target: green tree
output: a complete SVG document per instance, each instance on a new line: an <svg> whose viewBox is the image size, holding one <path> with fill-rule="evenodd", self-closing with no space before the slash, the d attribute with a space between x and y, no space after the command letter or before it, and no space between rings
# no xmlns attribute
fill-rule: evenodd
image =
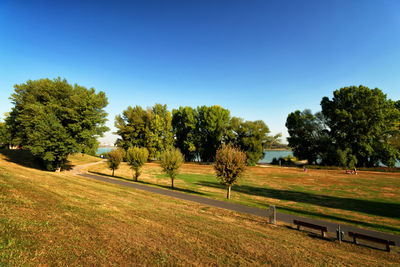
<svg viewBox="0 0 400 267"><path fill-rule="evenodd" d="M209 107L203 106L197 108L198 116L198 123L197 130L198 128L199 151L199 155L202 161L206 162L210 162L214 160L215 154L217 150L222 144L223 138L226 134L227 128L229 124L230 118L230 114L229 110L223 108L217 105Z"/></svg>
<svg viewBox="0 0 400 267"><path fill-rule="evenodd" d="M244 121L240 118L233 117L230 122L226 138L228 142L232 143L246 153L248 165L254 166L264 155L264 150L269 143L274 139L268 135L269 129L265 123L261 120L253 121Z"/></svg>
<svg viewBox="0 0 400 267"><path fill-rule="evenodd" d="M11 99L14 106L6 122L10 129L12 144L20 145L30 150L32 154L42 159L47 169L59 171L66 161L69 154L75 152L81 152L97 144L96 138L109 129L104 125L107 113L104 111L104 107L108 104L106 96L103 92L96 93L94 88L88 89L76 84L72 86L65 80L58 78L53 80L47 79L42 79L33 81L29 79L26 83L14 86L15 92L11 95Z"/></svg>
<svg viewBox="0 0 400 267"><path fill-rule="evenodd" d="M124 151L121 149L118 149L110 151L106 155L108 167L112 170L112 176L114 176L114 171L119 168L119 166L123 159L124 155Z"/></svg>
<svg viewBox="0 0 400 267"><path fill-rule="evenodd" d="M180 167L183 163L184 162L184 158L181 152L177 149L173 148L173 149L163 152L161 156L161 165L163 169L163 170L171 179L171 187L174 188L174 180L176 177L178 173Z"/></svg>
<svg viewBox="0 0 400 267"><path fill-rule="evenodd" d="M176 138L175 142L175 146L180 149L184 156L186 161L193 161L196 159L197 153L198 137L197 133L200 132L197 130L198 120L198 115L196 109L189 107L179 107L179 109L174 109L172 113L173 114L172 119L173 132L174 132Z"/></svg>
<svg viewBox="0 0 400 267"><path fill-rule="evenodd" d="M378 88L372 89L361 85L358 87L354 86L342 88L333 92L333 98L324 97L321 102L322 110L327 125L330 130L330 137L337 149L349 149L350 153L356 157L358 166L365 166L367 167L376 166L381 162L388 166L394 166L396 159L399 158L399 151L390 143L390 139L397 135L399 132L398 122L400 121L400 112L396 107L396 103L387 99L386 95Z"/></svg>
<svg viewBox="0 0 400 267"><path fill-rule="evenodd" d="M314 115L310 110L301 111L297 110L289 114L286 121L286 125L289 134L288 141L288 145L292 148L294 156L300 159L306 159L309 164L316 164L318 159L321 154L325 154L325 148L330 145L326 143L329 140L325 138L326 134L323 116L320 112ZM320 145L324 142L325 146Z"/></svg>
<svg viewBox="0 0 400 267"><path fill-rule="evenodd" d="M3 147L7 147L11 142L11 136L8 128L6 124L2 122L0 122L0 148Z"/></svg>
<svg viewBox="0 0 400 267"><path fill-rule="evenodd" d="M146 147L148 138L147 134L149 127L149 119L148 112L139 106L132 107L130 106L125 110L123 111L122 115L117 115L115 119L115 127L118 129L116 133L121 137L117 141L117 145L127 150L132 146Z"/></svg>
<svg viewBox="0 0 400 267"><path fill-rule="evenodd" d="M168 111L166 105L156 104L153 108L148 108L145 110L138 106L132 108L130 105L121 115L117 115L115 119L115 127L119 130L115 133L122 137L117 140L117 145L124 148L126 150L131 146L146 147L149 152L149 156L152 158L158 158L161 152L172 147L173 145L173 137L171 121L172 121L172 117L171 112Z"/></svg>
<svg viewBox="0 0 400 267"><path fill-rule="evenodd" d="M217 150L215 158L215 162L214 167L218 180L227 187L227 199L230 199L232 185L238 182L238 180L241 176L245 170L246 166L246 154L239 149L234 147L230 144L227 145L223 144L221 148Z"/></svg>
<svg viewBox="0 0 400 267"><path fill-rule="evenodd" d="M148 150L144 147L138 148L140 147L135 146L134 147L130 147L127 151L126 155L126 159L128 164L135 172L134 177L136 182L138 179L141 173L141 169L143 166L147 161L149 154Z"/></svg>

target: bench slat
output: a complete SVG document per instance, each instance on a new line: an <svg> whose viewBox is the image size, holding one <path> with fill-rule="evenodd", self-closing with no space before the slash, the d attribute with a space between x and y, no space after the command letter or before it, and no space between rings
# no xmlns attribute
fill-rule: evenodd
<svg viewBox="0 0 400 267"><path fill-rule="evenodd" d="M395 242L390 240L387 240L363 234L351 232L348 233L349 237L353 237L353 240L356 245L357 243L356 239L358 238L361 239L378 243L387 245L386 246L386 249L389 253L390 251L390 245L395 245Z"/></svg>

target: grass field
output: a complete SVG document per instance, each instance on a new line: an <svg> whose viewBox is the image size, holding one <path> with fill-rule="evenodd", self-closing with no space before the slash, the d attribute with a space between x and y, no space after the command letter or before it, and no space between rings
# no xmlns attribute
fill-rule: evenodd
<svg viewBox="0 0 400 267"><path fill-rule="evenodd" d="M390 253L348 243L339 244L333 241L328 241L284 226L270 227L263 219L140 191L99 182L72 175L68 172L52 173L22 166L8 160L0 154L0 265L10 266L31 265L219 265L281 265L285 266L344 265L374 266L391 265L398 265L400 261L400 251L396 248Z"/></svg>
<svg viewBox="0 0 400 267"><path fill-rule="evenodd" d="M366 172L361 172L357 175L350 175L341 170L310 170L306 172L298 168L260 167L250 167L238 186L234 186L232 190L232 202L264 208L268 208L270 204L276 205L280 211L328 220L341 222L392 233L400 234L400 173ZM211 165L184 164L175 183L176 189L216 199L224 200L226 195L224 186L218 184ZM170 187L170 179L162 173L161 168L158 163L147 163L139 180L144 183L164 187ZM115 173L116 177L132 180L132 172L124 162ZM105 163L88 168L92 172L107 175L111 174Z"/></svg>

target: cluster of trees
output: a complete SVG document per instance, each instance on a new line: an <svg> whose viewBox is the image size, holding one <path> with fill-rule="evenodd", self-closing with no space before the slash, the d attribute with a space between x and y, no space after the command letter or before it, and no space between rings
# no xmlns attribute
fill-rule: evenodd
<svg viewBox="0 0 400 267"><path fill-rule="evenodd" d="M29 149L31 153L41 159L48 170L59 170L66 162L69 154L77 152L92 154L96 152L98 145L97 138L109 129L104 125L107 113L103 110L108 103L104 92L96 93L94 88L88 89L76 84L72 86L65 80L58 78L53 80L47 79L29 80L25 83L14 86L15 90L11 97L13 106L5 121L5 125L0 126L2 140L0 142Z"/></svg>
<svg viewBox="0 0 400 267"><path fill-rule="evenodd" d="M247 153L248 164L253 165L257 163L263 156L263 151L267 146L277 142L280 135L272 136L268 136L269 130L266 124L262 120L254 121L245 121L240 118L230 117L230 111L217 105L208 107L204 106L193 108L188 106L179 108L169 112L166 105L156 104L155 106L146 110L139 106L133 107L129 107L120 115L116 116L115 125L118 130L116 132L120 137L117 141L118 146L127 149L131 146L144 147L148 149L150 158L160 158L161 153L174 147L179 148L183 155L186 161L194 161L198 159L205 162L209 162L214 161L217 149L224 143L232 143Z"/></svg>
<svg viewBox="0 0 400 267"><path fill-rule="evenodd" d="M392 168L400 157L400 101L391 101L379 88L371 89L362 85L342 88L333 92L333 98L324 97L321 102L322 111L314 114L309 110L291 112L287 117L286 126L290 136L288 140L289 146L293 149L294 155L300 159L307 159L310 164L333 165L347 167L352 167L356 166L369 167L377 166L381 163Z"/></svg>

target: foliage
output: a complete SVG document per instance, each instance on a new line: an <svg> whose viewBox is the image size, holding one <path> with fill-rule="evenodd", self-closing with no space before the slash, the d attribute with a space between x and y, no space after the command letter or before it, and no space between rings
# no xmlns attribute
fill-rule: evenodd
<svg viewBox="0 0 400 267"><path fill-rule="evenodd" d="M114 171L119 168L119 166L123 159L124 155L124 151L121 149L118 149L110 151L106 155L108 167L112 170L112 176L114 176Z"/></svg>
<svg viewBox="0 0 400 267"><path fill-rule="evenodd" d="M69 154L73 152L79 152L92 150L97 143L96 139L109 129L104 125L107 115L103 109L107 104L107 98L103 92L96 93L94 88L88 89L76 84L72 86L65 80L58 78L53 80L47 79L42 79L33 81L29 79L26 83L14 86L15 90L11 97L14 106L6 122L10 130L12 143L30 149L32 153L42 159L45 165L48 170L58 170L64 165Z"/></svg>
<svg viewBox="0 0 400 267"><path fill-rule="evenodd" d="M227 129L230 119L230 114L229 110L223 108L217 105L209 107L205 106L198 107L197 110L199 118L198 121L198 125L199 151L199 156L203 162L210 162L214 161L215 154L217 150L221 145L223 138L226 134Z"/></svg>
<svg viewBox="0 0 400 267"><path fill-rule="evenodd" d="M351 86L334 91L332 100L324 96L321 102L322 112L314 115L308 110L302 112L298 111L289 114L286 123L290 137L288 138L289 146L293 149L294 155L302 159L307 159L310 164L337 165L349 167L355 165L362 167L370 167L377 166L381 163L392 168L400 157L398 142L400 131L400 111L397 103L387 99L379 88L372 89L362 86Z"/></svg>
<svg viewBox="0 0 400 267"><path fill-rule="evenodd" d="M215 158L215 162L214 167L218 180L223 184L227 185L227 197L229 200L231 191L231 186L236 183L241 176L245 170L246 166L246 154L239 149L230 144L227 145L223 144L221 148L217 150Z"/></svg>
<svg viewBox="0 0 400 267"><path fill-rule="evenodd" d="M286 121L286 126L288 130L289 136L287 139L290 147L291 147L295 156L301 159L306 159L309 164L313 164L317 163L317 160L321 151L321 143L325 134L326 136L325 130L324 132L325 127L323 123L322 114L318 113L314 115L310 110L306 110L302 111L297 110L289 114Z"/></svg>
<svg viewBox="0 0 400 267"><path fill-rule="evenodd" d="M0 149L1 147L5 147L10 143L11 139L11 136L6 124L2 122L0 122Z"/></svg>
<svg viewBox="0 0 400 267"><path fill-rule="evenodd" d="M268 136L269 130L267 126L264 122L260 120L254 121L244 121L240 118L233 117L230 121L227 134L227 141L233 144L238 147L246 153L248 165L252 166L256 165L259 160L264 156L264 150L268 144L276 141L274 137L279 138L280 135L274 136Z"/></svg>
<svg viewBox="0 0 400 267"><path fill-rule="evenodd" d="M128 164L135 172L134 176L136 181L138 181L138 179L141 173L141 169L142 167L146 162L149 156L149 154L148 150L144 147L139 148L141 147L133 146L135 147L130 147L127 151L126 155L126 159Z"/></svg>
<svg viewBox="0 0 400 267"><path fill-rule="evenodd" d="M166 105L156 104L153 108L143 109L139 106L132 108L130 105L121 115L117 115L115 119L115 127L118 129L116 133L122 138L117 140L117 145L124 148L126 150L131 146L146 147L151 158L159 158L161 152L172 147L173 141L172 124L171 126L172 117L171 112L168 111Z"/></svg>
<svg viewBox="0 0 400 267"><path fill-rule="evenodd" d="M378 88L373 89L363 86L351 86L334 91L332 100L326 97L323 98L321 102L322 110L327 126L330 130L330 137L336 148L344 150L349 149L349 153L355 156L357 160L357 165L368 167L377 166L380 161L387 166L394 166L396 158L399 158L399 151L389 143L390 138L399 133L398 123L400 120L400 113L393 101L387 99L385 94Z"/></svg>
<svg viewBox="0 0 400 267"><path fill-rule="evenodd" d="M298 160L295 156L289 155L285 157L275 158L274 157L271 163L273 165L289 166L293 166Z"/></svg>
<svg viewBox="0 0 400 267"><path fill-rule="evenodd" d="M173 149L163 152L161 156L161 165L163 169L163 170L171 179L171 187L174 188L174 180L176 177L178 173L178 171L180 167L183 163L184 162L184 158L182 154L179 150L180 149L174 149L173 147Z"/></svg>
<svg viewBox="0 0 400 267"><path fill-rule="evenodd" d="M198 147L199 147L198 132L201 132L197 129L198 123L198 114L197 110L190 107L179 107L179 109L174 109L172 113L172 124L175 136L176 137L175 146L180 149L180 150L184 156L186 161L194 161L197 155Z"/></svg>

